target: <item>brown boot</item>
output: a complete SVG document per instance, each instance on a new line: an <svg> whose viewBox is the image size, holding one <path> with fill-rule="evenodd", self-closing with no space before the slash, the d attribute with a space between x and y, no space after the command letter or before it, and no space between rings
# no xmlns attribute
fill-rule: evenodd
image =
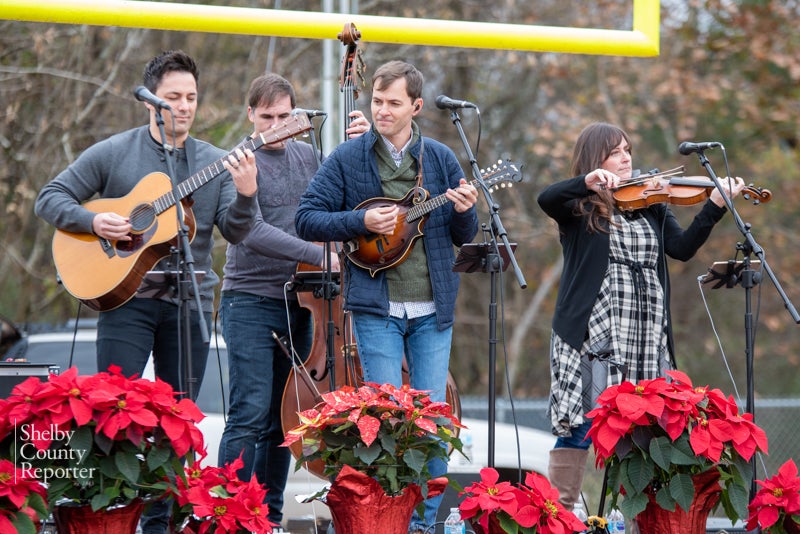
<svg viewBox="0 0 800 534"><path fill-rule="evenodd" d="M581 488L584 476L586 463L588 456L588 450L573 448L557 448L550 451L548 470L548 477L552 486L558 490L560 495L559 502L570 512L580 497Z"/></svg>

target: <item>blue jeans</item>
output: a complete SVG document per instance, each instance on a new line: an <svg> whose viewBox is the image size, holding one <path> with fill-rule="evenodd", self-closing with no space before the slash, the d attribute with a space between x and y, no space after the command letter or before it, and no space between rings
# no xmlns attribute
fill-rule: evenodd
<svg viewBox="0 0 800 534"><path fill-rule="evenodd" d="M365 381L380 383L390 383L397 387L402 385L402 363L404 355L408 366L410 386L416 389L431 391L431 400L445 402L452 333L452 327L442 330L438 330L435 314L412 319L389 317L357 312L353 312L352 317L357 346ZM424 518L420 518L415 509L409 530L425 530L436 522L436 517L443 495L424 500L425 507ZM433 477L444 476L448 470L446 461L439 459L430 462L428 467Z"/></svg>
<svg viewBox="0 0 800 534"><path fill-rule="evenodd" d="M574 448L588 450L591 444L591 439L586 437L591 425L591 420L586 419L579 426L571 428L571 436L567 437L563 436L559 436L556 441L554 448Z"/></svg>
<svg viewBox="0 0 800 534"><path fill-rule="evenodd" d="M267 488L266 501L268 505L270 522L279 523L282 519L283 495L292 458L289 448L279 446L284 439L281 421L281 404L284 389L292 364L271 335L288 336L290 323L292 333L291 340L297 353L305 359L311 346L312 334L311 315L308 309L300 307L296 301L289 301L287 323L287 305L285 301L236 291L223 291L221 298L221 312L223 335L227 344L230 387L230 406L219 450L219 466L231 462L241 455L244 465L238 474L242 480L249 481L252 475Z"/></svg>
<svg viewBox="0 0 800 534"><path fill-rule="evenodd" d="M182 342L178 326L183 320L176 305L161 300L144 298L134 298L121 307L99 314L96 346L98 371L106 371L111 364L121 367L123 375L142 374L152 351L155 375L168 383L178 392L188 392L188 384L185 370L188 362L182 362L179 348ZM191 354L192 376L195 380L193 390L193 401L198 394L205 370L209 345L203 342L198 322L199 314L193 310L190 315L191 327ZM143 514L140 522L143 534L164 534L168 528L171 500L153 501ZM203 317L210 332L211 313L203 313Z"/></svg>

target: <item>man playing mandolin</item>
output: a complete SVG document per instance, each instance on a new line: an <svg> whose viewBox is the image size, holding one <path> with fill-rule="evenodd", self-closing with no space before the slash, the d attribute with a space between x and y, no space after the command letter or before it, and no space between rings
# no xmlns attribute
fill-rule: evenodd
<svg viewBox="0 0 800 534"><path fill-rule="evenodd" d="M218 279L212 268L212 234L215 224L228 242L239 243L248 233L256 214L256 164L252 151L236 149L231 154L189 135L198 103L198 69L193 59L182 51L167 51L151 59L144 69L143 85L171 108L164 111L164 130L175 157L175 181L181 183L198 170L217 160L221 176L194 192L192 210L197 230L191 245L195 269L207 273L200 284L202 316L191 301L191 376L197 380L194 395L199 391L207 360L209 344L203 341L198 323L202 318L210 328L213 305L213 291ZM148 173L167 173L166 156L153 104L145 103L149 113L149 124L117 134L88 148L67 168L41 190L35 205L36 214L60 230L98 237L94 242L99 250L101 239L108 240L113 257L124 256L126 242L146 240L146 234L132 234L132 218L125 213L91 211L80 204L96 195L108 200L129 195ZM177 391L187 391L186 372L181 363L178 308L170 292L159 298L132 298L120 306L100 313L97 338L97 368L104 371L112 364L120 366L124 375L142 374L152 350L156 376L166 381ZM168 501L158 501L142 516L142 534L164 534L168 523ZM175 211L167 211L156 224L177 226ZM173 272L178 268L170 257L161 261L155 269ZM156 198L144 195L141 205Z"/></svg>
<svg viewBox="0 0 800 534"><path fill-rule="evenodd" d="M348 259L343 264L345 308L352 312L353 326L365 381L402 386L401 372L403 357L407 360L411 387L431 391L432 400L445 401L455 302L459 284L459 274L452 272L454 248L472 240L479 228L475 207L477 190L468 183L454 153L442 143L423 137L413 119L422 109L423 76L412 64L393 60L378 68L372 79L372 129L362 136L342 144L322 165L303 196L295 220L299 237L313 241L347 241L359 238L378 243L377 249L399 246L407 248L389 268L378 264L372 269L363 268ZM449 201L424 219L423 236L410 242L392 238L405 235L406 222L400 200L412 189L418 197L445 195ZM425 517L414 514L409 529L410 533L422 532L435 523L440 497L425 500ZM446 473L446 463L429 466L434 477ZM354 209L364 201L382 197L376 207Z"/></svg>
<svg viewBox="0 0 800 534"><path fill-rule="evenodd" d="M227 246L220 306L223 332L229 355L230 400L225 429L219 446L219 466L231 462L241 456L244 464L238 475L244 481L254 476L269 489L266 496L271 523L280 524L286 483L291 461L290 449L280 446L284 439L281 423L281 399L292 366L273 334L286 339L301 358L306 359L312 346L313 318L308 309L299 304L296 292L287 291L287 284L298 269L298 262L325 268L323 245L300 240L295 234L294 217L299 200L320 164L311 143L291 141L267 144L254 153L258 172L258 213L250 234L241 242ZM266 73L252 80L247 97L247 112L256 134L280 126L291 119L297 102L294 88L288 80L274 73ZM351 136L361 135L370 125L361 112L353 112L349 131ZM338 256L331 255L331 268L339 271Z"/></svg>

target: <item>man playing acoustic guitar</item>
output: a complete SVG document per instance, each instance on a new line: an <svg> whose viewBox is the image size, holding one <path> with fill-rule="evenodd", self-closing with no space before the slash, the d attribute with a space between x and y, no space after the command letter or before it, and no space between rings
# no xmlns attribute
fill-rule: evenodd
<svg viewBox="0 0 800 534"><path fill-rule="evenodd" d="M358 352L366 381L402 386L402 359L406 357L412 388L431 391L432 400L445 401L455 302L460 276L453 272L454 248L472 240L479 227L474 205L478 197L475 187L467 183L456 156L448 147L430 138L423 138L413 118L422 110L423 76L412 64L394 60L379 67L373 75L371 109L374 128L362 136L341 144L322 165L303 196L295 219L299 237L313 241L346 241L365 236L369 242L379 241L391 248L394 236L403 235L406 222L396 201L415 188L423 196L445 195L449 202L431 213L425 223L422 237L404 245L410 247L391 266L373 265L369 270L348 259L343 265L345 308L351 310ZM435 523L440 497L425 500L425 517L413 516L409 533L424 532ZM376 197L387 197L375 207L354 209L363 202ZM444 461L428 467L435 477L447 472Z"/></svg>
<svg viewBox="0 0 800 534"><path fill-rule="evenodd" d="M195 269L206 273L200 285L202 316L191 301L191 376L197 380L196 395L203 377L208 353L208 343L203 342L198 322L202 318L209 327L213 310L213 290L219 279L212 269L212 235L214 224L228 242L239 243L248 233L256 214L257 172L252 151L237 149L228 155L222 150L188 135L198 105L198 70L194 60L182 51L168 51L150 60L144 71L143 85L169 106L164 112L164 127L167 139L176 154L175 181L180 183L200 169L217 160L220 176L194 192L192 209L197 229L191 247ZM96 195L108 199L127 196L148 173L167 172L166 157L153 104L146 103L150 124L117 134L88 148L67 168L41 190L35 205L36 214L60 230L97 237L97 247L103 238L113 245L108 249L120 256L126 242L145 239L132 231L131 217L124 213L90 211L81 203ZM157 298L132 298L120 306L100 313L97 340L97 368L104 371L112 364L118 365L126 376L142 373L152 350L156 376L171 384L178 391L187 391L187 384L180 356L178 328L180 318L173 294ZM168 521L168 502L156 501L142 518L143 534L164 534ZM156 269L170 272L179 269L169 257L160 261ZM177 224L174 212L167 212L155 225Z"/></svg>

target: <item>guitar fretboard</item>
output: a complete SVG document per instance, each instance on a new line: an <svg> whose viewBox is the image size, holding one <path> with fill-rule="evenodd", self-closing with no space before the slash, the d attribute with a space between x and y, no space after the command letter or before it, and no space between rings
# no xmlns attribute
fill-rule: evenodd
<svg viewBox="0 0 800 534"><path fill-rule="evenodd" d="M298 114L278 128L272 129L267 133L258 134L255 138L247 139L238 145L223 157L217 160L191 176L176 186L179 202L226 170L222 162L230 157L238 149L255 151L265 144L275 143L295 136L311 128L310 120L305 114ZM172 190L152 201L156 213L160 214L172 207L176 202Z"/></svg>

